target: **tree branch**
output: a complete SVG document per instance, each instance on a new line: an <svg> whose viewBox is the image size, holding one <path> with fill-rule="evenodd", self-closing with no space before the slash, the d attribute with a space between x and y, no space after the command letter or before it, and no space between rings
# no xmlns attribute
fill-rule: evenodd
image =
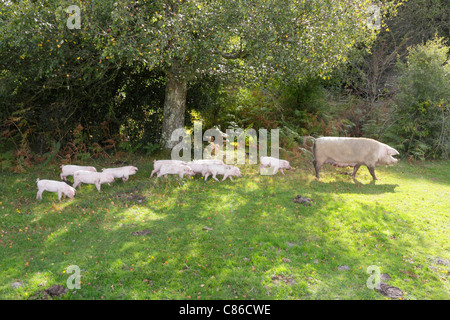
<svg viewBox="0 0 450 320"><path fill-rule="evenodd" d="M244 50L235 51L229 52L223 52L219 50L211 50L212 54L218 54L222 56L223 58L228 59L244 59L250 54Z"/></svg>

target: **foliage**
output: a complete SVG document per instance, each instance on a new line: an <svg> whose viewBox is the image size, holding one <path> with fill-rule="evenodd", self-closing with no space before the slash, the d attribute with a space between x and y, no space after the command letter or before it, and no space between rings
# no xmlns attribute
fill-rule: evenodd
<svg viewBox="0 0 450 320"><path fill-rule="evenodd" d="M110 122L115 135L120 131L138 143L159 143L163 119L162 104L149 104L136 101L137 93L144 100L161 100L160 90L156 99L143 88L150 84L158 90L168 77L195 83L210 76L222 81L229 78L257 81L264 79L304 79L312 75L326 77L337 66L349 58L356 44L368 44L375 38L376 30L369 29L366 24L368 2L352 1L343 6L340 1L276 1L270 0L248 1L138 1L120 0L113 2L96 0L76 3L81 9L81 29L70 29L65 26L69 15L65 10L73 2L65 0L40 2L28 1L2 2L0 13L0 70L2 119L6 119L18 111L26 122L27 140L32 151L43 154L55 138L64 145L71 140L70 130L81 124L98 145L102 147L101 132L93 132L92 123ZM394 0L383 5L383 15L396 5ZM182 127L184 119L177 119ZM137 88L145 90L132 91Z"/></svg>
<svg viewBox="0 0 450 320"><path fill-rule="evenodd" d="M447 158L449 153L450 81L449 47L445 45L442 38L437 38L424 44L410 48L406 63L400 63L399 67L401 71L396 98L396 107L394 117L395 124L392 128L392 135L396 135L399 151L417 157L423 158L427 157L436 158L440 157Z"/></svg>

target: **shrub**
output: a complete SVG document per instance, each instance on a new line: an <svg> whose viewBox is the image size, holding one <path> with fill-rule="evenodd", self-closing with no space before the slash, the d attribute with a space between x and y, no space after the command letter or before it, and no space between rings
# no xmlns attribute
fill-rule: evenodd
<svg viewBox="0 0 450 320"><path fill-rule="evenodd" d="M406 63L399 63L400 75L398 82L398 89L395 99L394 119L395 123L391 128L390 137L395 137L396 147L406 155L422 158L447 158L449 150L449 127L448 123L450 95L450 65L448 57L449 47L444 44L443 39L437 38L422 45L418 45L409 49Z"/></svg>

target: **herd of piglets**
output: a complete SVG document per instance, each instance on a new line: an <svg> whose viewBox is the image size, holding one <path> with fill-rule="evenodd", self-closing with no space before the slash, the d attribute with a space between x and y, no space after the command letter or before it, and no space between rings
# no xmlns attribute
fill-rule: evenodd
<svg viewBox="0 0 450 320"><path fill-rule="evenodd" d="M315 138L311 137L314 141L313 150L314 159L313 163L317 179L319 179L319 171L323 164L329 164L341 167L353 167L353 179L361 165L367 166L372 177L376 181L375 170L375 165L393 165L399 161L393 157L399 155L398 151L385 144L372 139L362 138L328 137ZM63 197L75 198L76 189L81 183L94 184L100 193L102 183L112 183L116 179L127 181L130 175L135 175L139 168L132 166L102 169L102 172L97 172L96 168L91 166L62 165L60 177L63 181L45 180L37 180L38 192L36 198L41 200L43 191L57 192L59 201ZM225 164L222 160L210 159L203 159L186 162L179 160L154 160L153 168L150 177L156 174L157 177L172 175L191 177L195 175L201 175L206 181L209 176L218 181L217 175L222 176L222 182L228 178L233 181L232 177L241 177L241 171L235 166ZM284 175L284 170L290 170L291 166L288 161L272 157L261 156L259 169L260 175L262 169L272 168L271 175L275 175L279 171ZM73 188L66 183L68 176L74 176Z"/></svg>
<svg viewBox="0 0 450 320"><path fill-rule="evenodd" d="M139 168L132 166L128 166L102 169L102 172L97 172L96 168L92 166L66 165L60 165L61 171L60 177L62 181L48 180L44 180L36 179L38 190L36 199L42 199L42 193L45 191L58 193L58 200L67 197L73 199L76 193L76 190L82 183L95 185L98 191L101 192L101 185L106 183L109 184L115 181L115 179L122 179L123 182L127 181L130 175L135 175ZM154 160L154 167L150 177L156 174L158 178L162 176L176 175L183 179L184 176L191 177L195 175L201 175L206 180L211 176L214 180L219 181L218 176L222 176L222 182L228 178L233 181L232 177L241 177L241 173L238 167L231 165L226 165L222 160L210 159L203 159L186 162L179 160ZM280 160L269 157L260 157L262 162L261 166L275 166L274 172L279 169L290 169L289 163L284 160ZM73 187L66 183L68 176L73 176ZM283 163L282 167L277 167L277 163Z"/></svg>
<svg viewBox="0 0 450 320"><path fill-rule="evenodd" d="M201 160L197 160L186 162L179 160L154 160L154 169L151 174L151 178L155 173L158 178L162 176L166 177L169 175L178 175L181 179L185 175L191 177L195 175L201 175L206 180L210 175L214 180L219 181L216 176L221 175L223 176L222 181L228 178L231 180L233 176L237 177L241 177L241 172L236 166L226 165L222 160L212 159L203 159Z"/></svg>
<svg viewBox="0 0 450 320"><path fill-rule="evenodd" d="M110 184L117 178L121 178L124 182L128 180L129 176L136 174L138 168L134 166L128 166L102 169L102 172L97 172L96 168L92 166L66 165L60 165L61 171L60 178L64 181L48 180L41 180L38 178L36 182L38 189L36 199L42 199L42 195L43 191L52 192L58 192L58 201L65 197L74 198L76 192L76 188L80 186L82 183L95 185L98 191L101 192L101 185L106 183ZM67 176L73 176L74 181L73 186L67 185Z"/></svg>

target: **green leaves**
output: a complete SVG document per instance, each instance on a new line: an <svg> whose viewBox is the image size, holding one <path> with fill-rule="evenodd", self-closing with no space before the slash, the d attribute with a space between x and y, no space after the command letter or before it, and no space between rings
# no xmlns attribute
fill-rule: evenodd
<svg viewBox="0 0 450 320"><path fill-rule="evenodd" d="M406 63L398 65L401 72L398 92L396 96L397 107L395 113L396 124L392 130L404 141L399 149L408 154L412 154L421 158L426 157L447 157L449 152L448 137L449 130L448 125L450 94L450 70L448 57L449 47L445 45L442 37L427 42L425 45L420 45L410 48Z"/></svg>

